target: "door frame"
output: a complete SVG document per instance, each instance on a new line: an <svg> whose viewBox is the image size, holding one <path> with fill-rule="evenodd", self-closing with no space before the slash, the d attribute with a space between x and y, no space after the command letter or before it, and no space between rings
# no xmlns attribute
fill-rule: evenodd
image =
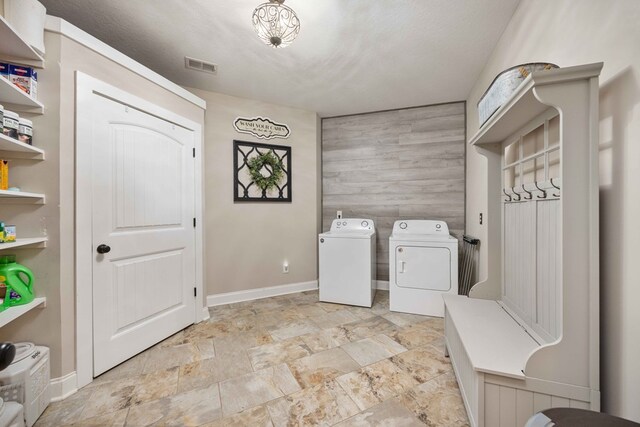
<svg viewBox="0 0 640 427"><path fill-rule="evenodd" d="M183 127L194 132L196 156L194 163L195 197L195 266L196 292L194 324L208 318L204 301L203 269L204 251L204 235L203 154L202 125L172 112L81 72L76 71L76 136L75 152L75 236L76 350L76 363L77 387L81 388L93 381L93 256L92 229L92 185L91 180L81 178L92 176L92 116L89 108L84 107L93 95L98 95Z"/></svg>

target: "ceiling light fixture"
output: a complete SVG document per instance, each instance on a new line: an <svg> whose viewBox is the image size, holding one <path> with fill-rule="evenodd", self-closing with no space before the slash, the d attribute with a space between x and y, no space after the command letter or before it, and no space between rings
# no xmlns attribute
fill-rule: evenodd
<svg viewBox="0 0 640 427"><path fill-rule="evenodd" d="M297 16L293 10L283 4L285 0L269 0L269 2L261 4L254 10L252 22L259 37L267 44L275 48L285 47L292 43L297 36L300 30L300 22Z"/></svg>

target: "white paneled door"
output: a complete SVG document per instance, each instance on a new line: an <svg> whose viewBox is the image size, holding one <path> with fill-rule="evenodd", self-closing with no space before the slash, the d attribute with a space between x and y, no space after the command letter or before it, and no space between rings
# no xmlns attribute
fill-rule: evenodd
<svg viewBox="0 0 640 427"><path fill-rule="evenodd" d="M92 179L92 237L94 254L93 271L93 313L94 377L100 374L194 322L195 316L195 216L194 161L192 153L194 148L194 132L99 95L93 104Z"/></svg>

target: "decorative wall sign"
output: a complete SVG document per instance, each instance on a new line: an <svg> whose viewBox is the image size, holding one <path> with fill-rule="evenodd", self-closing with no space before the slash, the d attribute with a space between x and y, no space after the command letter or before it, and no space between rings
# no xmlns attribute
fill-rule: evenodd
<svg viewBox="0 0 640 427"><path fill-rule="evenodd" d="M234 122L234 127L238 132L243 133L250 134L261 139L288 138L290 134L290 128L285 124L280 124L273 122L270 118L256 117L250 119L238 117Z"/></svg>
<svg viewBox="0 0 640 427"><path fill-rule="evenodd" d="M256 202L291 202L292 198L291 189L292 178L291 173L291 147L276 145L256 143L234 140L234 201L239 202L243 201Z"/></svg>

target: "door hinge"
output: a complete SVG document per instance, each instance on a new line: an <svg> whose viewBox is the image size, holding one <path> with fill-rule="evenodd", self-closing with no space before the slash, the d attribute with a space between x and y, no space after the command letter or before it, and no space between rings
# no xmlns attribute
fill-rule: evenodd
<svg viewBox="0 0 640 427"><path fill-rule="evenodd" d="M194 289L194 297L197 297L197 288L196 287L192 288Z"/></svg>
<svg viewBox="0 0 640 427"><path fill-rule="evenodd" d="M193 153L193 158L197 157L196 156L196 151L195 146L192 150L194 151L192 151Z"/></svg>
<svg viewBox="0 0 640 427"><path fill-rule="evenodd" d="M196 228L196 219L194 216L193 221L193 227Z"/></svg>

